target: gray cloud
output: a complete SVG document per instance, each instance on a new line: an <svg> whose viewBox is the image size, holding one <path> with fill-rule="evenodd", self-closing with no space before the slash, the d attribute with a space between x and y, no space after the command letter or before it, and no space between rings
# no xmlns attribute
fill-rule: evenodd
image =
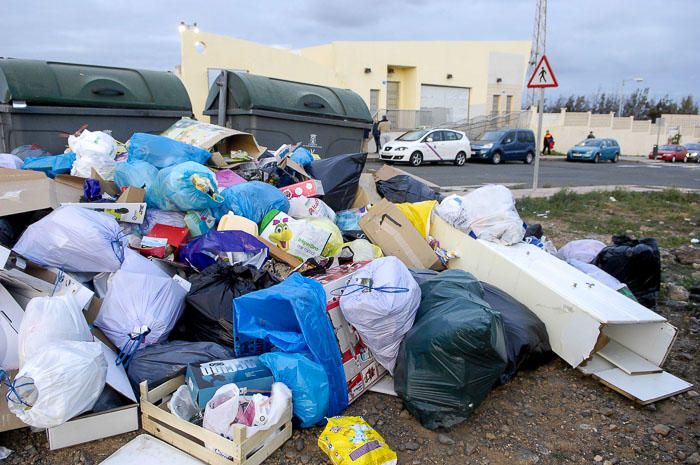
<svg viewBox="0 0 700 465"><path fill-rule="evenodd" d="M0 0L3 20L0 30L0 55L96 64L172 70L180 59L177 25L180 21L197 22L202 30L269 44L286 44L298 48L339 40L531 40L535 5L533 0L407 0L368 0L338 1L320 0L280 1L208 0L195 2L184 0L63 1L39 0ZM567 0L549 2L547 53L562 86L550 94L589 93L596 91L617 92L622 78L641 76L654 95L669 94L676 97L690 93L700 96L700 55L696 52L700 37L700 11L695 0L667 0L662 3L652 0Z"/></svg>

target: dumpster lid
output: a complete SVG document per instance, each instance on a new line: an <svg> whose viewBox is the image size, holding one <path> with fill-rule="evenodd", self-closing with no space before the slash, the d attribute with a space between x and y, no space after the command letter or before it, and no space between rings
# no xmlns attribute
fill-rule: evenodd
<svg viewBox="0 0 700 465"><path fill-rule="evenodd" d="M191 111L191 104L187 92L178 77L169 72L77 64L9 58L0 58L0 103L5 104L21 101L31 105L141 109Z"/></svg>
<svg viewBox="0 0 700 465"><path fill-rule="evenodd" d="M360 96L351 90L285 80L251 74L238 71L227 71L228 80L227 113L236 110L266 110L284 113L304 114L312 116L371 123L372 119L366 104ZM219 97L219 87L215 81L210 90L205 107L205 115L217 114Z"/></svg>

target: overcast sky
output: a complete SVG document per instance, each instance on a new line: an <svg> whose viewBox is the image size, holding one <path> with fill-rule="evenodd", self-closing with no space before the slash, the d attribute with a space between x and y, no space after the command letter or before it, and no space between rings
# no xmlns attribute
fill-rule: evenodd
<svg viewBox="0 0 700 465"><path fill-rule="evenodd" d="M536 0L253 0L137 0L0 0L0 56L30 58L154 69L172 70L179 62L179 38L177 27L180 21L197 22L202 31L237 37L271 45L298 48L341 40L531 40ZM597 90L618 92L622 78L643 77L642 87L649 87L652 94L679 97L690 93L700 98L700 0L549 0L547 54L558 78L562 94L591 93Z"/></svg>

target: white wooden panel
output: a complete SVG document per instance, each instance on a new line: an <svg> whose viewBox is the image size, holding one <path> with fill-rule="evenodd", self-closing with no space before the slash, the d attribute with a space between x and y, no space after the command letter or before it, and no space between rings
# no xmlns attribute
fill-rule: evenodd
<svg viewBox="0 0 700 465"><path fill-rule="evenodd" d="M150 435L142 434L127 443L101 463L101 465L200 465L204 463L168 444Z"/></svg>

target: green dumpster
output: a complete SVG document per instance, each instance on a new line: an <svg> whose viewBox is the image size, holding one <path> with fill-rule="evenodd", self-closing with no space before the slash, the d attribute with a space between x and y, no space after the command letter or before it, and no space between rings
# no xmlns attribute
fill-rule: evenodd
<svg viewBox="0 0 700 465"><path fill-rule="evenodd" d="M204 113L211 118L212 123L252 133L260 144L274 150L282 144L301 142L303 146L325 158L335 155L361 151L364 132L371 127L372 119L366 104L358 94L349 90L278 79L236 71L223 71L210 89Z"/></svg>
<svg viewBox="0 0 700 465"><path fill-rule="evenodd" d="M8 152L19 146L27 144L37 144L53 153L63 153L67 140L62 134L72 133L87 123L89 130L110 130L117 140L126 141L135 132L160 133L182 117L192 116L192 111L189 97L180 79L170 72L132 69L8 58L0 58L0 152Z"/></svg>

